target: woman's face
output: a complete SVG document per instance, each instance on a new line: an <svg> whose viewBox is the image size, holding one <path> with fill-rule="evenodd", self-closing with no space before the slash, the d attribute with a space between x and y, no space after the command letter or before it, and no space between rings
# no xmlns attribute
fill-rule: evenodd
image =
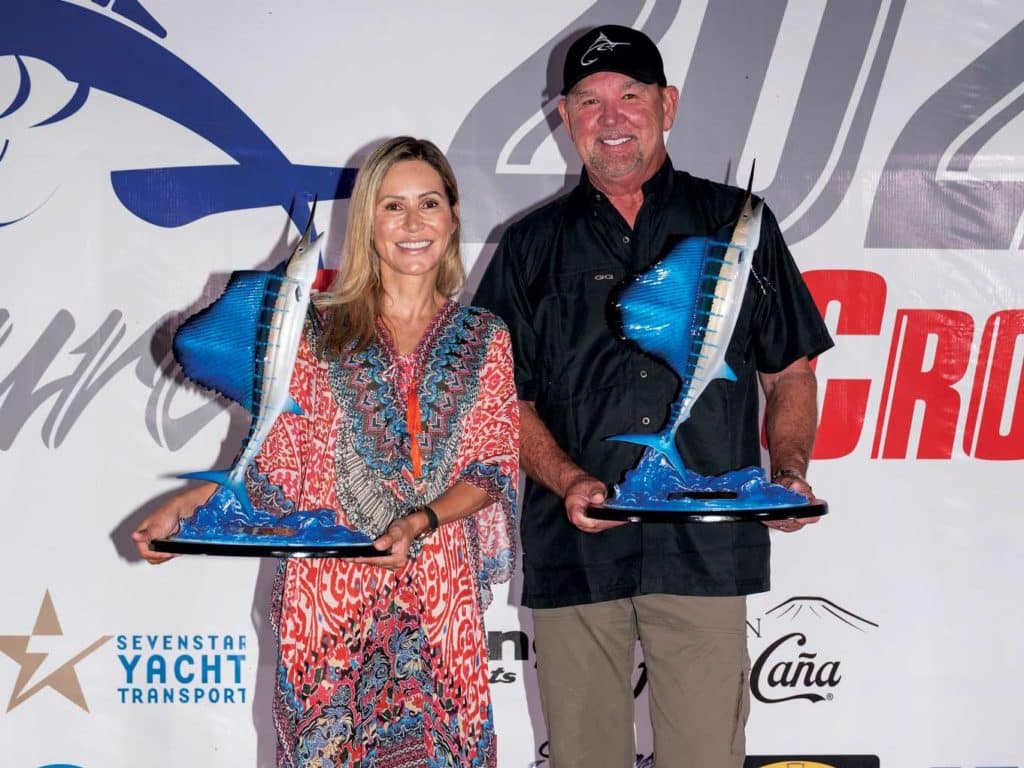
<svg viewBox="0 0 1024 768"><path fill-rule="evenodd" d="M454 226L453 210L448 201L440 175L430 164L419 160L406 160L394 164L385 176L379 190L374 212L373 239L380 262L382 281L402 276L436 276L442 258L448 246Z"/></svg>

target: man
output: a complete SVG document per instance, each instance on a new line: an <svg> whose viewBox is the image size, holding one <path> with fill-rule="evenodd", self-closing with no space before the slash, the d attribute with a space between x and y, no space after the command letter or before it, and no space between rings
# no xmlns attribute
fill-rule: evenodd
<svg viewBox="0 0 1024 768"><path fill-rule="evenodd" d="M748 703L745 594L768 590L769 533L761 524L626 524L597 520L586 514L640 457L636 445L602 440L614 434L658 431L680 383L667 367L616 339L605 318L610 291L626 276L650 266L683 236L716 234L737 220L744 192L672 170L663 139L675 120L679 91L666 83L661 56L651 39L627 27L603 26L582 36L567 50L560 114L586 169L577 188L507 228L474 301L502 315L512 332L521 409L522 465L529 477L522 516L524 604L533 609L539 681L554 767L623 768L634 763L632 673L636 641L641 642L648 677L656 759L659 767L740 768L746 750L743 733ZM739 381L713 381L678 432L677 441L687 467L709 475L759 463L758 381L764 393L771 471L775 481L811 496L805 475L816 426L816 382L808 360L833 344L767 208L751 279L727 358ZM800 529L802 521L767 524L784 532Z"/></svg>

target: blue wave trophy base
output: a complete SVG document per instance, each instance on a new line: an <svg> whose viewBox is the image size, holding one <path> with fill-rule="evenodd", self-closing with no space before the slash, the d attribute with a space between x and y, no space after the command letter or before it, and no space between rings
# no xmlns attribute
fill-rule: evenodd
<svg viewBox="0 0 1024 768"><path fill-rule="evenodd" d="M654 458L648 450L637 467L628 472L623 482L615 486L613 493L603 506L590 508L586 514L597 519L639 522L710 523L799 519L826 515L828 510L827 503L820 499L810 502L801 494L770 482L762 467L750 467L715 476L705 476L689 470L680 473L663 457Z"/></svg>
<svg viewBox="0 0 1024 768"><path fill-rule="evenodd" d="M369 536L359 531L335 524L335 512L325 509L297 512L281 517L257 510L248 515L232 492L221 487L207 503L197 508L192 517L182 520L180 531L172 537L153 540L150 545L154 551L178 554L194 554L263 557L353 557L382 556L388 554L375 549Z"/></svg>

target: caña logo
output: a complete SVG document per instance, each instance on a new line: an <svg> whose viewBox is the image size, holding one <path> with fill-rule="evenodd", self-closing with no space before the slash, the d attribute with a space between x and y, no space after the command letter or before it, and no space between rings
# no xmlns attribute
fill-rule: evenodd
<svg viewBox="0 0 1024 768"><path fill-rule="evenodd" d="M806 632L799 629L785 633L773 640L759 655L751 670L751 692L757 700L766 703L778 703L797 700L805 700L816 703L833 700L835 688L843 681L840 660L825 655L813 641L809 627ZM764 620L784 620L791 622L814 623L814 629L820 633L820 627L825 623L864 632L878 625L851 612L822 597L793 597L769 610L764 618L748 626L757 637L761 637Z"/></svg>
<svg viewBox="0 0 1024 768"><path fill-rule="evenodd" d="M790 633L772 643L756 662L751 671L751 689L758 700L770 703L801 699L817 702L833 698L831 693L824 695L810 690L784 697L770 698L761 690L765 680L768 687L788 689L804 688L821 690L837 686L841 680L838 661L819 661L817 653L795 652L807 644L807 637L802 633ZM769 669L766 675L761 674L767 664Z"/></svg>
<svg viewBox="0 0 1024 768"><path fill-rule="evenodd" d="M8 712L47 688L52 689L85 711L89 710L75 667L110 639L110 635L103 635L83 647L78 642L72 646L75 650L69 654L63 650L58 651L56 646L67 643L49 591L45 592L34 624L30 634L0 636L0 652L19 665L19 671L7 707Z"/></svg>

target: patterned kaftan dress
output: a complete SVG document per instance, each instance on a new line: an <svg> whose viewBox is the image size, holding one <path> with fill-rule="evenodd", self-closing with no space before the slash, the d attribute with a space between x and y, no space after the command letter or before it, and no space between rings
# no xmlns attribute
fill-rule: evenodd
<svg viewBox="0 0 1024 768"><path fill-rule="evenodd" d="M330 357L319 352L320 324L309 323L290 388L306 416L282 414L248 478L250 492L263 508L287 513L296 509L334 508L339 521L375 537L412 506L432 501L461 479L484 490L494 502L473 516L443 526L413 548L414 556L397 572L340 559L291 559L279 568L272 612L280 644L275 716L279 766L386 768L496 766L496 747L488 685L486 643L482 615L490 599L490 584L509 579L513 563L515 494L518 477L518 409L508 331L499 319L487 312L450 301L441 308L413 354L399 357L383 325L378 324L378 341L361 353ZM410 387L417 393L420 426L409 430L406 421ZM421 472L417 478L410 450L410 431L419 445Z"/></svg>

